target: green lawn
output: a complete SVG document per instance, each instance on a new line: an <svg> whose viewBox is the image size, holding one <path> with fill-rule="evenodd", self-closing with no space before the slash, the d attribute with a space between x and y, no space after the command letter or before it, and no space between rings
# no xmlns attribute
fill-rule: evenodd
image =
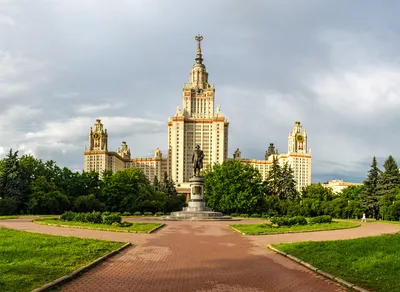
<svg viewBox="0 0 400 292"><path fill-rule="evenodd" d="M396 221L382 220L369 219L371 218L367 219L367 223L379 223L396 224L400 224L400 221ZM334 219L336 220L343 221L360 222L361 222L361 219Z"/></svg>
<svg viewBox="0 0 400 292"><path fill-rule="evenodd" d="M143 233L147 233L157 227L163 225L159 223L146 223L132 222L132 225L128 227L122 227L103 224L85 223L81 222L69 221L63 221L59 219L38 219L33 222L48 225L54 225L64 227L64 226L69 227L76 227L90 229L98 230L113 231L120 232Z"/></svg>
<svg viewBox="0 0 400 292"><path fill-rule="evenodd" d="M308 225L296 225L289 227L284 226L280 227L274 227L269 224L265 223L261 224L234 224L229 226L234 228L238 230L246 235L261 235L272 234L287 233L306 232L315 231L332 230L352 228L360 226L361 225L357 223L347 222L337 222L335 221L331 223L327 223Z"/></svg>
<svg viewBox="0 0 400 292"><path fill-rule="evenodd" d="M308 242L289 244L285 244L273 245L277 248L302 260L324 271L362 287L379 292L400 292L400 233L392 235L385 235L348 240L317 242Z"/></svg>
<svg viewBox="0 0 400 292"><path fill-rule="evenodd" d="M82 239L74 237L65 237L39 234L13 230L5 228L0 228L0 291L4 292L9 291L30 291L69 273L122 246L125 243L88 239Z"/></svg>
<svg viewBox="0 0 400 292"><path fill-rule="evenodd" d="M0 216L0 220L10 219L25 218L31 218L48 217L59 217L59 215L7 215L5 216Z"/></svg>

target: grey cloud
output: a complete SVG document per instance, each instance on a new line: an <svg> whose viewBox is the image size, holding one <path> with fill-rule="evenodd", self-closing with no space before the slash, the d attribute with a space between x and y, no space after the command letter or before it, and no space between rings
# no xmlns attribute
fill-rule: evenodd
<svg viewBox="0 0 400 292"><path fill-rule="evenodd" d="M122 140L127 141L134 156L149 156L157 146L165 153L167 145L167 119L181 103L181 84L187 82L196 51L193 36L198 33L204 34L203 55L211 82L215 82L217 103L230 122L229 154L239 147L244 157L261 159L270 142L274 142L281 153L287 151L287 136L295 120L300 120L308 132L309 145L313 150L313 181L345 177L350 180L365 176L373 154L383 158L390 154L400 157L397 145L398 103L398 78L390 72L399 71L397 52L400 21L397 16L400 5L397 1L362 1L340 2L331 0L271 1L203 1L201 8L196 1L120 1L113 3L106 1L62 1L12 1L1 2L0 17L13 19L15 25L0 25L0 52L7 52L16 60L26 60L37 67L16 66L22 75L0 79L0 115L1 147L30 146L36 154L74 168L82 167L82 151L90 127L98 117L103 117L110 136L110 147L116 149ZM10 119L9 110L24 106L27 112L39 109L44 114ZM349 82L343 77L350 72L361 81L359 85L353 80ZM46 135L47 145L40 144L34 134ZM9 67L0 62L0 74ZM70 122L81 118L80 125ZM112 118L120 120L117 127ZM329 81L334 81L331 91ZM24 85L24 90L16 90ZM9 124L2 123L7 118Z"/></svg>

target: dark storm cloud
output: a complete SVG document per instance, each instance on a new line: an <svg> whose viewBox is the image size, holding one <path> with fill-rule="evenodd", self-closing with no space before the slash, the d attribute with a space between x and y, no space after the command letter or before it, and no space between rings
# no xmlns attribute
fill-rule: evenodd
<svg viewBox="0 0 400 292"><path fill-rule="evenodd" d="M167 120L181 103L181 87L187 80L197 50L193 36L200 32L204 35L203 54L211 82L215 82L217 103L230 122L229 155L239 146L244 157L262 159L269 143L274 142L281 154L287 151L287 135L297 119L306 127L313 156L313 181L341 178L358 180L365 176L373 155L384 157L390 154L400 157L397 144L400 79L398 54L400 21L397 16L400 4L392 1L249 1L194 1L78 1L45 0L39 1L0 1L0 113L1 149L20 148L46 159L52 159L74 168L82 167L82 149L87 140L88 131L97 118L102 118L110 134L110 146L115 150L123 140L127 141L134 156L149 156L157 146L165 153L167 145Z"/></svg>

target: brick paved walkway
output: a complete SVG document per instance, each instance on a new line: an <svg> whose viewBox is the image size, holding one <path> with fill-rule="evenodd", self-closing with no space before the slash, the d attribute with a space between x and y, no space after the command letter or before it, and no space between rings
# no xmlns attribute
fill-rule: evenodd
<svg viewBox="0 0 400 292"><path fill-rule="evenodd" d="M307 240L328 240L360 237L400 231L400 226L375 223L366 223L359 228L344 230L311 233L245 237L229 229L226 222L166 222L167 226L150 235L143 235L46 226L34 224L27 219L1 220L0 224L7 227L32 232L123 241L131 241L134 246L113 257L64 286L61 291L200 291L247 291L251 292L268 291L346 291L345 289L315 274L295 263L266 249L265 245L269 243L302 241ZM252 220L241 223L257 223Z"/></svg>

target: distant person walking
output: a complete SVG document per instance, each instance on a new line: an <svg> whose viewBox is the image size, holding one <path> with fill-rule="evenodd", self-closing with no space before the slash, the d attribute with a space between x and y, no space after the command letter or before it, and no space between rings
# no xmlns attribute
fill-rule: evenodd
<svg viewBox="0 0 400 292"><path fill-rule="evenodd" d="M365 211L362 216L362 218L361 222L368 222L366 220L366 216Z"/></svg>

